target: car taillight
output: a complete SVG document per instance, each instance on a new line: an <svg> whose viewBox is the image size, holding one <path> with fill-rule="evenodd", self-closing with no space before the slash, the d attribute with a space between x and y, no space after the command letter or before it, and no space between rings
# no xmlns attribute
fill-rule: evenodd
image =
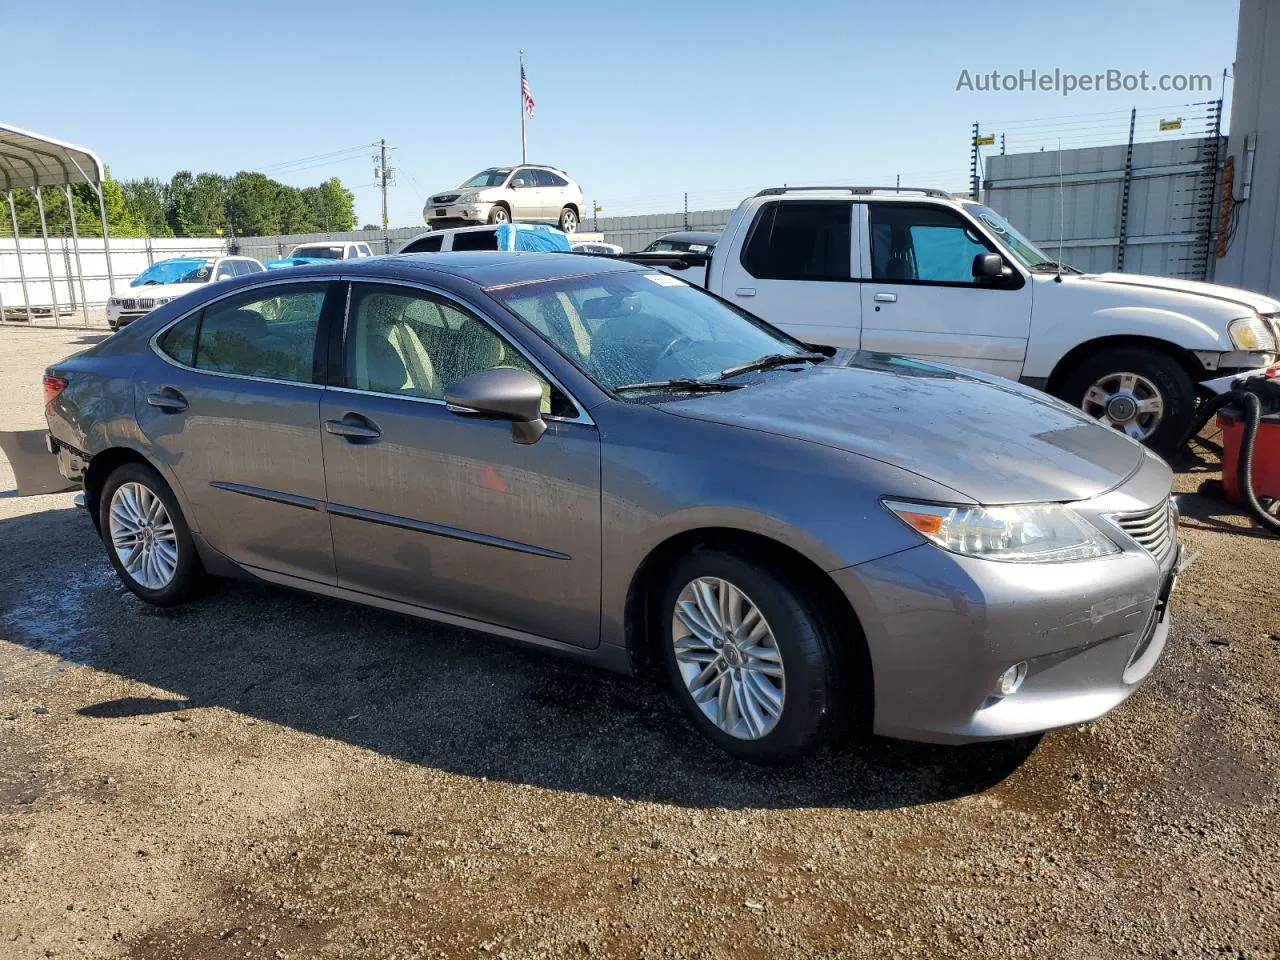
<svg viewBox="0 0 1280 960"><path fill-rule="evenodd" d="M44 403L46 407L64 390L67 385L67 380L55 376L47 375L43 375L43 389Z"/></svg>

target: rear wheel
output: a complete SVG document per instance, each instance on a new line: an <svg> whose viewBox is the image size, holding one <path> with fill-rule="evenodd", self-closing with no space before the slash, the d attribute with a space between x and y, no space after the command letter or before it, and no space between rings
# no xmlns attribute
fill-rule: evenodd
<svg viewBox="0 0 1280 960"><path fill-rule="evenodd" d="M1079 362L1069 373L1060 392L1061 398L1115 429L1165 455L1172 455L1185 440L1195 414L1195 385L1187 371L1172 357L1160 351L1135 347L1119 347L1102 351Z"/></svg>
<svg viewBox="0 0 1280 960"><path fill-rule="evenodd" d="M99 502L99 526L111 563L127 587L143 600L158 606L173 606L189 598L200 575L200 564L189 530L176 499L167 484L152 467L138 463L127 463L118 468L107 478Z"/></svg>
<svg viewBox="0 0 1280 960"><path fill-rule="evenodd" d="M657 627L666 633L661 642L675 695L694 724L704 735L737 758L765 765L792 761L826 742L834 731L844 680L837 637L803 594L763 565L736 555L713 550L697 550L676 564L663 597Z"/></svg>
<svg viewBox="0 0 1280 960"><path fill-rule="evenodd" d="M578 213L571 207L567 206L562 209L559 219L559 227L564 233L571 234L577 231L579 223Z"/></svg>
<svg viewBox="0 0 1280 960"><path fill-rule="evenodd" d="M510 213L506 207L496 203L491 209L488 218L488 224L500 224L510 222L511 218Z"/></svg>

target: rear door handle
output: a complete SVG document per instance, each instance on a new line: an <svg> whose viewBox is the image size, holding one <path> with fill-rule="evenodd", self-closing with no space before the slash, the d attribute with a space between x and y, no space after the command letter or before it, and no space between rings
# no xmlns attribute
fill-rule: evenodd
<svg viewBox="0 0 1280 960"><path fill-rule="evenodd" d="M160 391L148 394L146 400L149 405L168 413L175 413L182 412L188 409L189 403L180 392L171 387L164 387Z"/></svg>
<svg viewBox="0 0 1280 960"><path fill-rule="evenodd" d="M361 414L348 412L341 420L326 420L324 424L325 430L332 435L343 437L352 442L378 440L381 436L381 432L374 422Z"/></svg>
<svg viewBox="0 0 1280 960"><path fill-rule="evenodd" d="M874 295L873 300L876 302L881 302L890 303L897 302L898 298L896 294L892 293L881 292Z"/></svg>
<svg viewBox="0 0 1280 960"><path fill-rule="evenodd" d="M756 295L756 289L748 287L742 287L735 289L734 294L740 297L751 297Z"/></svg>

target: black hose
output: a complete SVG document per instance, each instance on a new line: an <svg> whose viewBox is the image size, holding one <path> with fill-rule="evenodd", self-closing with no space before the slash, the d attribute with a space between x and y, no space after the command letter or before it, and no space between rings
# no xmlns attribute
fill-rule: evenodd
<svg viewBox="0 0 1280 960"><path fill-rule="evenodd" d="M1257 433L1261 424L1262 404L1257 394L1243 389L1233 389L1206 402L1198 412L1189 436L1197 435L1213 415L1226 406L1241 405L1245 414L1244 431L1238 458L1237 473L1237 484L1255 521L1266 530L1280 535L1280 520L1268 513L1259 501L1254 490L1252 475L1254 450Z"/></svg>

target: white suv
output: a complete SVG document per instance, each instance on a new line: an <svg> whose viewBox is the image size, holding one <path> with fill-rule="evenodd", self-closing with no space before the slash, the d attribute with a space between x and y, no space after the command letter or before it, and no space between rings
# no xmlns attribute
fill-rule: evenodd
<svg viewBox="0 0 1280 960"><path fill-rule="evenodd" d="M516 166L488 168L468 179L452 190L431 196L423 210L424 221L433 228L503 223L514 220L553 223L566 233L576 232L585 203L581 187L563 171L550 166L523 164Z"/></svg>

